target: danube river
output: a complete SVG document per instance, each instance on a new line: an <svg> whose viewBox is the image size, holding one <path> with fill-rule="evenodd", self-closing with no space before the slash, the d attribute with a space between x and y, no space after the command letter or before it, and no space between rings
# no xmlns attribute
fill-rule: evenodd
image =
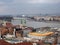
<svg viewBox="0 0 60 45"><path fill-rule="evenodd" d="M39 28L40 27L48 27L46 26L51 27L55 27L60 28L60 23L58 22L42 22L32 21L26 20L26 24L25 25L29 27ZM21 21L19 20L14 20L13 19L12 24L17 25L21 24Z"/></svg>

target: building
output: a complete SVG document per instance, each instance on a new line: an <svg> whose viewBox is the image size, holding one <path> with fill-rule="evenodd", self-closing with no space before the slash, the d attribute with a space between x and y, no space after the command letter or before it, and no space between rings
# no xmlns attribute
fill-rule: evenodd
<svg viewBox="0 0 60 45"><path fill-rule="evenodd" d="M53 17L55 21L60 21L60 16L55 16Z"/></svg>
<svg viewBox="0 0 60 45"><path fill-rule="evenodd" d="M53 17L51 16L46 16L45 15L44 20L50 21L53 21Z"/></svg>
<svg viewBox="0 0 60 45"><path fill-rule="evenodd" d="M12 22L14 25L19 25L19 24L25 25L26 24L26 19L25 18L21 18L21 17L13 17L13 19ZM18 24L16 24L16 21L19 21ZM14 23L15 23L15 24Z"/></svg>

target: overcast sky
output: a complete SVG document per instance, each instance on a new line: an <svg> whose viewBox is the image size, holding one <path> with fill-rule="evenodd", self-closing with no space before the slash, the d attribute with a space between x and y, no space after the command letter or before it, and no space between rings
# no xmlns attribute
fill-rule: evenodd
<svg viewBox="0 0 60 45"><path fill-rule="evenodd" d="M15 15L20 14L41 14L39 13L43 14L47 14L45 13L52 14L60 14L60 0L0 0L0 15L9 14Z"/></svg>

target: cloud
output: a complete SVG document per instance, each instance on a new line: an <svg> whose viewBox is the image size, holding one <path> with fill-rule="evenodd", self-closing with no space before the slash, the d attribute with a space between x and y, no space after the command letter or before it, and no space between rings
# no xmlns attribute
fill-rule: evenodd
<svg viewBox="0 0 60 45"><path fill-rule="evenodd" d="M13 0L0 0L0 2L8 3L13 2Z"/></svg>
<svg viewBox="0 0 60 45"><path fill-rule="evenodd" d="M14 0L14 3L60 3L60 0Z"/></svg>
<svg viewBox="0 0 60 45"><path fill-rule="evenodd" d="M29 0L28 4L29 3L60 3L60 0Z"/></svg>
<svg viewBox="0 0 60 45"><path fill-rule="evenodd" d="M0 0L0 14L5 14L12 13L13 8L12 10L9 5L12 5L13 4L12 0Z"/></svg>
<svg viewBox="0 0 60 45"><path fill-rule="evenodd" d="M6 13L7 9L7 7L5 6L0 6L0 14Z"/></svg>
<svg viewBox="0 0 60 45"><path fill-rule="evenodd" d="M37 14L40 13L40 12L43 13L43 12L45 13L47 12L50 13L50 12L54 13L55 10L57 13L58 11L60 12L60 8L58 8L58 7L60 7L59 5L54 6L55 4L54 5L48 5L52 3L59 3L60 4L60 0L0 0L0 14L27 14L28 13L28 14ZM50 3L45 5L45 3ZM40 4L41 2L42 4ZM56 9L54 9L55 7ZM49 7L49 6L51 6ZM38 4L37 4L38 3ZM57 7L57 8L56 8ZM54 10L53 9L54 9ZM57 11L56 11L57 10Z"/></svg>
<svg viewBox="0 0 60 45"><path fill-rule="evenodd" d="M26 3L28 4L29 3L60 3L60 0L14 0L13 3L13 4L17 4L24 3L22 4Z"/></svg>

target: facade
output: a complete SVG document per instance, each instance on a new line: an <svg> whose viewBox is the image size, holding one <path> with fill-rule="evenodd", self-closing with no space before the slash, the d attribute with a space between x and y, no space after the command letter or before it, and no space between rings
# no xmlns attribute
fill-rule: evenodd
<svg viewBox="0 0 60 45"><path fill-rule="evenodd" d="M38 16L35 16L34 19L38 21L40 20L44 20L51 21L49 20L53 21L53 17L49 16L40 16L42 17Z"/></svg>
<svg viewBox="0 0 60 45"><path fill-rule="evenodd" d="M55 19L53 20L60 21L60 16L52 17Z"/></svg>
<svg viewBox="0 0 60 45"><path fill-rule="evenodd" d="M45 19L43 20L52 21L53 21L53 17L49 16L47 16L43 18Z"/></svg>
<svg viewBox="0 0 60 45"><path fill-rule="evenodd" d="M12 23L13 21L15 24L15 21L19 21L19 24L25 25L26 23L26 19L24 18L17 17L13 17Z"/></svg>

